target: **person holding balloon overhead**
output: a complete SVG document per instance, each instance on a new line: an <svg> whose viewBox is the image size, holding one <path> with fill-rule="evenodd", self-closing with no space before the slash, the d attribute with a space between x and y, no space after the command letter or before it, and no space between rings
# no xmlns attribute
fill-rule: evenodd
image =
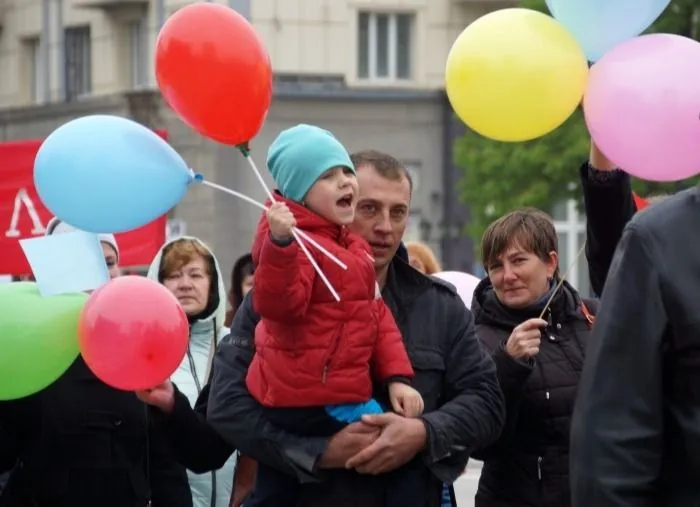
<svg viewBox="0 0 700 507"><path fill-rule="evenodd" d="M184 395L190 404L194 405L209 377L212 359L219 340L228 334L229 330L224 325L226 313L226 300L223 276L217 260L210 249L199 239L192 237L181 237L165 244L152 261L147 276L159 282L171 291L185 311L190 325L190 335L186 356L170 380L153 392L137 392L138 397L150 403L165 390L173 394L176 388L180 396ZM189 481L195 507L227 507L231 504L232 488L236 459L233 455L218 470L205 474L189 473ZM188 438L180 434L174 438ZM168 431L165 425L163 431Z"/></svg>
<svg viewBox="0 0 700 507"><path fill-rule="evenodd" d="M632 192L630 175L620 169L602 153L592 140L589 158L580 168L580 177L586 216L586 255L592 292L597 295L601 295L614 253L627 223L631 220L635 213L658 201L665 199L667 195L656 195L643 200Z"/></svg>
<svg viewBox="0 0 700 507"><path fill-rule="evenodd" d="M6 440L0 443L0 465L6 468L16 463L0 501L2 507L133 507L192 507L192 499L185 470L174 458L167 443L151 423L146 406L130 392L113 388L100 381L86 364L82 356L78 357L65 373L51 385L38 393L12 401L0 402L0 436ZM114 263L110 268L111 277L118 277L118 246L112 234L99 234L107 263ZM52 220L46 234L58 234L75 231L74 227L58 220Z"/></svg>

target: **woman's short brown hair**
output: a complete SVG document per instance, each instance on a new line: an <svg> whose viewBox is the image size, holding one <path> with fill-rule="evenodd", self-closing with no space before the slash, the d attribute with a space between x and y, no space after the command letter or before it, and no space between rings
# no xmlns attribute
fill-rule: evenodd
<svg viewBox="0 0 700 507"><path fill-rule="evenodd" d="M535 208L523 208L506 214L490 224L482 236L481 249L481 256L484 268L488 271L489 267L498 262L499 258L505 253L507 249L516 244L526 251L532 253L545 262L549 262L551 251L558 252L558 240L553 221L549 215ZM558 265L554 273L555 277L559 275Z"/></svg>
<svg viewBox="0 0 700 507"><path fill-rule="evenodd" d="M162 256L159 272L159 279L162 281L170 274L181 269L198 257L204 258L208 276L213 274L213 258L211 253L199 242L195 240L187 238L181 238L173 242L164 249Z"/></svg>

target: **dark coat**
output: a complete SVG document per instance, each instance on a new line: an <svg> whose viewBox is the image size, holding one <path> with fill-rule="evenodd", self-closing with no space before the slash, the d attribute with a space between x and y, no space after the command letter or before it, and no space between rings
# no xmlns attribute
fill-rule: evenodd
<svg viewBox="0 0 700 507"><path fill-rule="evenodd" d="M23 399L0 403L0 472L7 470L17 463L0 500L1 507L145 507L150 497L154 507L192 507L192 500L185 469L177 463L166 442L150 423L146 407L133 393L116 390L97 380L80 356L59 379L43 391Z"/></svg>
<svg viewBox="0 0 700 507"><path fill-rule="evenodd" d="M505 352L505 345L513 329L527 319L540 316L540 309L514 311L503 306L497 299L488 278L483 280L476 289L472 306L475 318L478 338L491 353L497 366L499 380L505 396L507 409L506 427L499 441L492 447L482 450L478 455L485 460L479 484L475 505L479 507L566 507L570 505L569 477L569 432L571 416L584 360L584 351L590 331L590 324L578 293L566 281L555 295L546 316L550 324L544 333L539 353L533 360L523 361L514 359ZM595 312L596 303L588 300L584 304L591 315Z"/></svg>

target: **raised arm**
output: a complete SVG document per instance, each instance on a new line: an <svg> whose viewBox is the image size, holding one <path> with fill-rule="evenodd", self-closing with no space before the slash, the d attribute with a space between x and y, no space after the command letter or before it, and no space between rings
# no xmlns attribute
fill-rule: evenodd
<svg viewBox="0 0 700 507"><path fill-rule="evenodd" d="M586 253L592 290L597 296L601 295L612 259L623 230L636 211L629 175L614 166L592 143L589 161L581 166L580 174L586 217Z"/></svg>
<svg viewBox="0 0 700 507"><path fill-rule="evenodd" d="M270 320L283 322L303 318L310 302L315 276L315 270L297 243L293 240L278 241L269 234L265 234L262 241L258 263L255 274L254 308L263 317Z"/></svg>
<svg viewBox="0 0 700 507"><path fill-rule="evenodd" d="M662 460L664 414L662 399L662 340L668 324L661 289L659 268L669 259L654 259L647 239L635 226L627 226L615 255L590 340L572 421L570 467L573 507L651 507L657 504L656 493Z"/></svg>

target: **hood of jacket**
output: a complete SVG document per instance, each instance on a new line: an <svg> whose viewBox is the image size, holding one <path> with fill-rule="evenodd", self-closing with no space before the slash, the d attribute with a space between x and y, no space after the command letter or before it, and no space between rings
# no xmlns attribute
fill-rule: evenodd
<svg viewBox="0 0 700 507"><path fill-rule="evenodd" d="M502 304L497 298L492 284L489 278L485 277L477 286L474 292L471 309L476 324L483 324L507 329L511 329L528 319L539 317L546 301L541 304L536 304L520 309L509 308ZM581 300L579 294L568 282L564 281L552 299L547 317L551 316L560 322L576 317L581 306ZM554 280L555 287L559 280Z"/></svg>
<svg viewBox="0 0 700 507"><path fill-rule="evenodd" d="M154 258L148 270L147 277L160 283L159 276L162 260L163 253L165 249L178 240L185 239L195 241L210 253L214 261L213 288L210 292L208 305L200 315L194 318L190 318L190 325L193 332L197 328L203 328L221 330L224 326L226 314L226 294L224 280L220 266L216 257L211 249L203 242L196 237L186 236L182 236L165 243L158 252ZM219 339L224 336L219 334Z"/></svg>

